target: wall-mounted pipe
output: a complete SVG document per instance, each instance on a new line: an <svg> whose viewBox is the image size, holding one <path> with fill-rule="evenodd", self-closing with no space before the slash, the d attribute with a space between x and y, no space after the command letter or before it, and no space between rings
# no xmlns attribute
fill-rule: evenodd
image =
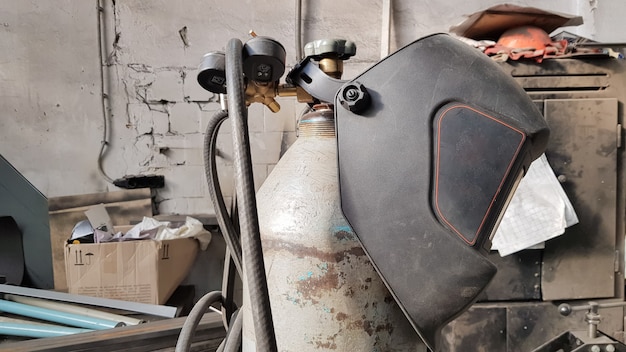
<svg viewBox="0 0 626 352"><path fill-rule="evenodd" d="M392 0L382 0L382 15L381 26L382 28L381 33L380 58L382 59L389 55L390 47L391 18L392 14Z"/></svg>
<svg viewBox="0 0 626 352"><path fill-rule="evenodd" d="M296 63L300 62L303 57L302 34L302 0L296 0L295 19L295 35L296 57Z"/></svg>
<svg viewBox="0 0 626 352"><path fill-rule="evenodd" d="M110 116L109 111L110 110L105 79L105 57L103 53L105 49L103 42L103 29L102 18L104 15L104 5L102 4L102 0L96 0L97 21L98 48L100 83L100 92L101 110L103 121L103 132L100 149L97 159L97 167L100 174L103 179L110 183L113 183L113 179L106 173L103 167L103 160L106 154L109 141L110 126L109 121Z"/></svg>

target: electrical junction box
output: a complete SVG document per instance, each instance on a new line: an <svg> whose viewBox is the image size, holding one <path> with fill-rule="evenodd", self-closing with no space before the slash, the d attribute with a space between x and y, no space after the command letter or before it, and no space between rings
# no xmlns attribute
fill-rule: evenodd
<svg viewBox="0 0 626 352"><path fill-rule="evenodd" d="M69 293L97 297L116 299L151 304L164 304L187 275L196 257L198 250L198 241L192 238L182 238L167 240L141 240L103 243L79 244L65 244L65 263Z"/></svg>

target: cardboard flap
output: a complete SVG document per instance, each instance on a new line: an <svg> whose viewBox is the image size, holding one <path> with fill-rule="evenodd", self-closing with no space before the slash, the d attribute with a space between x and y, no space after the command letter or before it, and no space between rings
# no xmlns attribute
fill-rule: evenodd
<svg viewBox="0 0 626 352"><path fill-rule="evenodd" d="M530 25L538 27L549 33L560 27L571 26L577 26L583 24L583 20L581 16L570 15L561 13L548 11L531 7L522 7L510 4L500 4L475 13L468 16L468 19L457 25L450 28L450 32L465 37L477 40L492 40L497 41L502 33L507 30L513 28L526 25Z"/></svg>
<svg viewBox="0 0 626 352"><path fill-rule="evenodd" d="M199 249L198 241L192 238L184 238L180 239L168 240L159 241L158 268L158 296L169 298L178 286L186 277L194 262Z"/></svg>

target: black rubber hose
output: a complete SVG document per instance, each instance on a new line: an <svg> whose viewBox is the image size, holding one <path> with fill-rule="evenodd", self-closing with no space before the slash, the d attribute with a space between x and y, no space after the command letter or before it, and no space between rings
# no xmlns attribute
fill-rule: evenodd
<svg viewBox="0 0 626 352"><path fill-rule="evenodd" d="M247 120L247 110L245 103L242 60L242 43L239 39L233 38L228 43L226 54L226 76L229 114L231 119L234 148L234 167L237 198L238 204L244 265L256 339L256 347L257 351L277 352L277 350L264 264L259 227L251 159Z"/></svg>
<svg viewBox="0 0 626 352"><path fill-rule="evenodd" d="M241 351L242 345L242 328L243 316L242 312L238 310L234 314L231 326L229 330L225 339L225 345L224 352L237 352Z"/></svg>
<svg viewBox="0 0 626 352"><path fill-rule="evenodd" d="M209 306L222 300L222 293L219 291L212 291L203 296L194 306L185 321L178 338L175 349L175 352L188 352L190 349L193 336L199 323Z"/></svg>
<svg viewBox="0 0 626 352"><path fill-rule="evenodd" d="M237 309L231 318L232 323L231 323L226 336L224 340L220 344L216 350L216 352L240 352L242 348L242 328L243 314Z"/></svg>
<svg viewBox="0 0 626 352"><path fill-rule="evenodd" d="M238 233L228 214L221 189L218 176L216 162L217 148L216 148L218 132L221 125L228 116L228 111L220 110L211 117L207 125L204 141L204 159L205 173L208 184L209 193L213 204L217 219L219 225L240 277L243 275L242 256L242 251Z"/></svg>
<svg viewBox="0 0 626 352"><path fill-rule="evenodd" d="M226 337L225 339L223 339L221 343L220 343L215 351L216 352L224 352L225 345L226 341Z"/></svg>
<svg viewBox="0 0 626 352"><path fill-rule="evenodd" d="M222 288L223 300L221 309L222 315L222 319L225 329L229 329L234 312L238 309L237 305L234 301L235 288L235 284L238 278L237 271L229 249L227 248L225 252L224 267L222 278Z"/></svg>

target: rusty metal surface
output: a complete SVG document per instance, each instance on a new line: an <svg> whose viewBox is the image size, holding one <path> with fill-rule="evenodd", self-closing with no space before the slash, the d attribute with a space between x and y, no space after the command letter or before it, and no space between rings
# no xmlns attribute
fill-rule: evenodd
<svg viewBox="0 0 626 352"><path fill-rule="evenodd" d="M526 300L541 300L541 274L542 250L525 250L520 252L503 257L494 251L489 254L488 259L494 263L499 270L489 285L479 297L478 301L503 301Z"/></svg>
<svg viewBox="0 0 626 352"><path fill-rule="evenodd" d="M539 64L537 63L528 61L510 62L503 64L503 68L507 71L514 77L533 76L557 76L561 75L565 76L588 75L601 73L605 73L614 76L624 73L626 68L623 62L619 60L609 59L559 59L557 60L546 60ZM614 79L611 84L615 84Z"/></svg>
<svg viewBox="0 0 626 352"><path fill-rule="evenodd" d="M587 325L584 320L586 311L578 311L567 317L561 316L558 312L556 304L548 303L541 303L532 305L523 305L511 306L507 308L507 352L526 352L531 351L563 332L570 330L587 330ZM600 313L602 317L599 330L613 337L618 337L615 332L622 329L624 311L622 307L601 309Z"/></svg>
<svg viewBox="0 0 626 352"><path fill-rule="evenodd" d="M544 279L548 295L543 299L551 299L562 295L554 293L559 290L558 283L565 283L569 280L579 282L578 287L582 287L592 271L596 274L595 280L602 281L602 286L608 286L612 276L614 287L611 297L624 298L624 268L625 194L622 166L625 160L620 148L611 148L603 145L604 141L623 136L623 129L616 124L623 124L624 104L626 97L626 61L610 59L561 59L557 60L546 60L539 64L532 62L511 62L502 64L502 68L509 73L524 87L543 113L547 115L552 129L552 140L548 153L552 166L557 169L552 159L563 161L562 155L569 153L568 148L578 148L572 156L579 164L578 169L586 167L586 175L576 178L569 178L565 185L569 197L574 192L576 197L583 196L579 202L587 206L579 210L575 204L578 215L586 217L578 227L584 227L588 230L606 227L608 232L601 234L573 235L570 240L560 239L548 242L546 264L559 266L557 271L547 269ZM599 202L593 199L594 183L600 175L615 178L615 188L596 184L596 189L612 194L615 199L610 205L605 202L596 207ZM581 262L576 268L584 267L583 276L575 275L575 268L564 268L570 263L575 261L576 252L581 255ZM587 287L583 295L607 294L610 290L606 287L601 288L602 293L589 293L593 288ZM587 136L589 124L596 124L597 136ZM561 164L560 169L574 171L577 166ZM611 264L617 269L614 275L605 271ZM592 259L599 251L602 255L599 264ZM562 100L583 101L576 106ZM587 240L582 244L576 244L579 235ZM597 105L589 99L605 100ZM559 256L565 252L565 263L561 262ZM600 121L584 121L593 119L600 115ZM609 254L612 236L613 254ZM595 281L590 281L589 286L593 287ZM593 137L595 141L582 140ZM613 99L616 103L609 102L605 99ZM585 245L590 246L590 251L586 250ZM567 269L568 275L561 275ZM605 114L612 114L611 119ZM607 157L613 160L608 163Z"/></svg>
<svg viewBox="0 0 626 352"><path fill-rule="evenodd" d="M471 351L479 351L495 341L501 343L501 337L493 333L502 329L502 311L506 310L506 347L499 346L492 351L523 352L530 351L566 330L585 330L584 312L577 312L568 317L559 316L556 308L562 298L573 299L577 297L609 297L620 300L624 299L624 225L626 193L623 186L624 153L615 144L618 135L623 136L623 130L616 125L623 124L624 104L626 97L626 61L611 59L589 60L564 59L560 60L546 60L539 64L531 62L502 63L503 69L507 71L523 86L545 116L552 128L552 140L547 153L550 161L557 174L563 174L566 179L564 186L582 223L569 229L562 238L549 241L544 252L541 288L546 302L520 300L507 302L490 302L478 303L446 327L444 337L458 341L450 345L449 351L464 352L459 347L461 342L467 343ZM625 321L623 308L601 309L602 320L598 329L623 342ZM491 323L492 329L480 329L480 319ZM491 290L503 295L507 293L506 285L498 289L494 286Z"/></svg>
<svg viewBox="0 0 626 352"><path fill-rule="evenodd" d="M507 345L507 325L506 307L495 307L486 309L475 307L469 310L460 316L445 327L442 332L443 337L442 342L442 351L453 352L483 352L506 351Z"/></svg>
<svg viewBox="0 0 626 352"><path fill-rule="evenodd" d="M574 90L581 90L585 89L592 90L602 90L607 88L610 84L610 76L606 73L597 73L599 74L583 75L544 76L531 76L515 77L516 81L528 91L553 90L563 90L567 89Z"/></svg>
<svg viewBox="0 0 626 352"><path fill-rule="evenodd" d="M587 326L584 320L586 311L578 311L565 318L558 313L557 304L543 302L511 303L491 304L483 303L477 304L446 326L443 331L443 346L442 351L451 352L528 352L540 346L551 339L568 330L586 330ZM621 341L624 311L622 307L601 309L600 313L602 317L598 330Z"/></svg>
<svg viewBox="0 0 626 352"><path fill-rule="evenodd" d="M257 193L259 219L270 298L278 348L282 351L322 350L331 351L399 351L423 352L427 349L394 300L341 213L337 180L336 149L335 138L303 133L286 153ZM244 314L244 333L247 326Z"/></svg>
<svg viewBox="0 0 626 352"><path fill-rule="evenodd" d="M547 242L545 251L542 278L542 291L544 300L614 297L615 290L616 227L617 148L616 127L617 123L618 101L614 98L601 99L546 99L544 113L551 127L552 134L546 155L557 176L566 180L562 184L576 211L579 218L579 224L565 230L564 235Z"/></svg>

